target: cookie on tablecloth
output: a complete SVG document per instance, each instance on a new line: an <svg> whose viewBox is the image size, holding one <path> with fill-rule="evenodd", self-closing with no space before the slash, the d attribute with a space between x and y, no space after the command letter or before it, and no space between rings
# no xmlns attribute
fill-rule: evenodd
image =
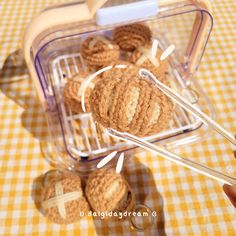
<svg viewBox="0 0 236 236"><path fill-rule="evenodd" d="M122 175L117 173L114 169L110 168L105 168L103 169L99 169L89 175L86 185L85 193L90 205L95 212L102 212L106 213L113 212L131 212L135 204L135 196L128 183ZM108 218L108 216L104 218Z"/></svg>
<svg viewBox="0 0 236 236"><path fill-rule="evenodd" d="M89 206L83 194L81 186L81 180L77 174L70 174L64 176L59 180L52 180L45 188L43 192L42 201L41 205L44 211L46 217L47 217L53 222L59 224L67 224L75 222L81 219L85 215L89 212Z"/></svg>

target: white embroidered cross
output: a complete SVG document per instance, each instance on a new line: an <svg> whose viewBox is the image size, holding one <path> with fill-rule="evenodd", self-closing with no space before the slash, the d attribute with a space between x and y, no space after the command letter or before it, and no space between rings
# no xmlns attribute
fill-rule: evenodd
<svg viewBox="0 0 236 236"><path fill-rule="evenodd" d="M72 192L64 193L63 191L63 187L61 182L56 182L55 187L55 197L52 198L44 201L43 203L42 201L42 206L45 210L46 209L54 207L57 207L60 215L62 218L66 219L66 214L65 203L78 199L83 196L81 190L79 190Z"/></svg>
<svg viewBox="0 0 236 236"><path fill-rule="evenodd" d="M159 66L159 62L156 57L156 56L158 45L159 44L157 40L153 40L153 42L152 47L148 49L149 48L141 47L140 46L139 51L143 53L141 57L137 60L136 64L139 65L143 64L146 60L147 59L149 59L153 65L157 67Z"/></svg>

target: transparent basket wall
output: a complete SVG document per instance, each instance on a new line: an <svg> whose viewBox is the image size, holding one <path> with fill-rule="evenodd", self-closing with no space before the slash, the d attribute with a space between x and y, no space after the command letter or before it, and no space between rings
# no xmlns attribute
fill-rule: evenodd
<svg viewBox="0 0 236 236"><path fill-rule="evenodd" d="M199 108L210 116L214 116L214 112L206 96L194 78L194 74L198 67L206 46L212 26L212 18L210 14L204 7L206 7L205 1L200 5L201 1L170 1L164 4L160 1L158 12L156 15L143 19L138 19L128 22L124 22L114 25L98 26L96 23L96 16L91 19L56 25L43 30L34 37L31 41L27 39L27 33L25 41L25 56L38 92L41 101L46 113L48 121L48 126L51 137L51 141L57 154L57 159L58 165L63 164L67 166L72 166L81 171L86 171L94 168L98 161L113 150L124 151L131 153L135 150L136 146L109 137L106 133L98 134L94 123L90 114L82 114L72 115L71 111L64 105L62 94L62 90L65 83L65 78L71 77L79 72L78 63L81 59L80 54L80 42L90 35L111 35L113 28L119 25L127 24L138 21L147 23L151 28L153 33L153 37L159 40L160 44L163 49L172 44L176 45L176 49L170 60L169 67L169 78L173 87L183 95L190 97ZM177 105L175 111L174 118L169 128L161 133L144 138L151 142L157 142L170 148L179 145L188 143L196 140L203 135L207 129L202 123ZM71 6L72 4L48 9L41 14L49 14L54 11L64 9ZM191 93L185 94L187 88L191 88L197 91L198 97ZM88 160L81 160L81 157L88 157ZM79 7L79 2L74 5Z"/></svg>

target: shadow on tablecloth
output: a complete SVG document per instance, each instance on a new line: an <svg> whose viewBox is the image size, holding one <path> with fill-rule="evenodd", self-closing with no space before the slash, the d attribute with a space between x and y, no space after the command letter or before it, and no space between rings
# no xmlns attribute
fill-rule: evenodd
<svg viewBox="0 0 236 236"><path fill-rule="evenodd" d="M40 103L38 99L32 82L28 73L28 70L24 62L22 51L19 49L12 53L7 57L1 70L0 71L0 89L3 94L11 100L14 104L13 105L10 101L8 106L12 106L12 109L19 114L18 110L22 110L21 117L21 123L24 128L35 138L39 140L44 140L48 138L47 124L45 114Z"/></svg>
<svg viewBox="0 0 236 236"><path fill-rule="evenodd" d="M132 226L129 220L119 221L107 221L99 219L94 217L94 223L96 230L98 236L119 235L123 235L128 232L131 235L135 235L162 236L166 235L165 230L165 226L164 207L164 203L163 199L161 195L157 189L155 179L154 181L153 175L150 169L139 161L138 158L131 157L129 158L133 158L124 168L123 172L131 187L135 193L136 199L137 204L144 204L148 206L152 211L157 213L156 217L154 217L154 223L152 228L149 228L142 232L139 232L132 228Z"/></svg>

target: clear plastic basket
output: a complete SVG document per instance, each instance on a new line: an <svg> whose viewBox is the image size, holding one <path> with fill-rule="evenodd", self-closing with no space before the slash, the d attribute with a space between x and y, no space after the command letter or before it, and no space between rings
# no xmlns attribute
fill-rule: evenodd
<svg viewBox="0 0 236 236"><path fill-rule="evenodd" d="M96 164L106 155L115 150L119 152L133 153L137 146L111 137L95 124L90 113L73 114L65 105L62 94L62 90L65 84L65 78L73 77L80 70L77 63L83 62L80 55L80 45L85 38L91 35L110 35L114 27L135 22L144 22L149 25L153 33L153 38L158 39L161 48L166 48L169 44L174 44L176 48L170 59L168 68L169 76L172 85L179 94L183 95L209 116L214 117L214 112L208 99L194 77L204 52L212 27L211 4L207 1L174 0L166 1L122 1L92 1L88 0L52 7L45 10L32 22L25 33L24 44L24 55L41 102L47 116L49 133L54 150L57 154L54 160L58 166L65 165L81 172L87 172L96 168ZM170 148L192 142L202 137L208 129L201 121L177 105L174 112L173 120L170 124L168 129L150 137L145 137L146 141ZM112 24L106 20L111 9L115 20ZM141 6L144 14L130 14L129 9L135 9L139 11ZM119 17L123 8L125 13Z"/></svg>

